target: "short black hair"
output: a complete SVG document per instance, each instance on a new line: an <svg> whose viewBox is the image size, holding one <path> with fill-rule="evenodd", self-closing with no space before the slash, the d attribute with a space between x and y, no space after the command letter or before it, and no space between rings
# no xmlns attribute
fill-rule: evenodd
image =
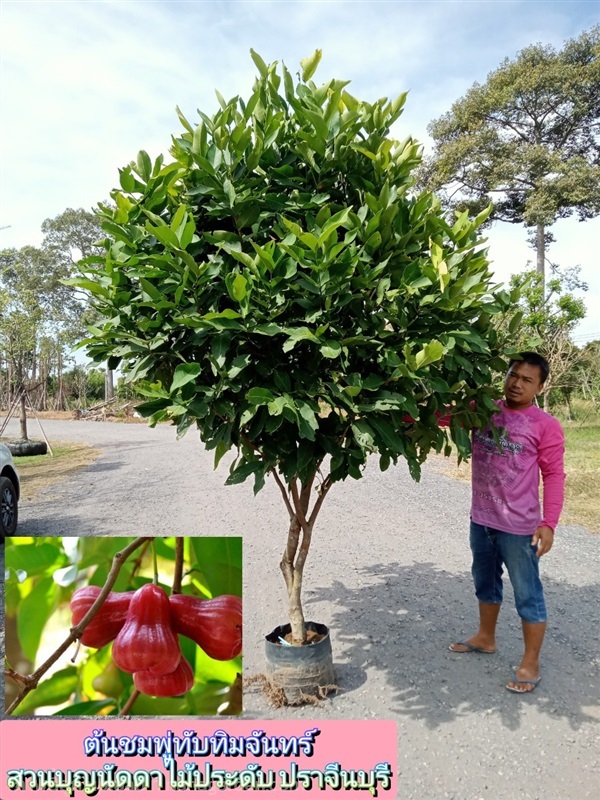
<svg viewBox="0 0 600 800"><path fill-rule="evenodd" d="M548 362L541 354L531 351L524 351L511 359L509 363L509 369L516 363L525 363L530 365L539 367L542 379L540 383L544 384L550 372L550 367Z"/></svg>

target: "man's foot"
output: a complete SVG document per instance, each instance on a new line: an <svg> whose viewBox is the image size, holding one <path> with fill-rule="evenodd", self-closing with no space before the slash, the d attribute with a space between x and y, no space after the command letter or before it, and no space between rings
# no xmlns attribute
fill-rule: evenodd
<svg viewBox="0 0 600 800"><path fill-rule="evenodd" d="M537 677L528 674L529 671L521 667L519 667L513 674L513 679L505 687L510 691L521 694L533 692L541 680L539 673Z"/></svg>
<svg viewBox="0 0 600 800"><path fill-rule="evenodd" d="M452 643L449 647L449 651L456 653L462 653L495 654L495 647L492 642L490 647L488 643L480 642L476 637L474 637L467 641L463 641Z"/></svg>

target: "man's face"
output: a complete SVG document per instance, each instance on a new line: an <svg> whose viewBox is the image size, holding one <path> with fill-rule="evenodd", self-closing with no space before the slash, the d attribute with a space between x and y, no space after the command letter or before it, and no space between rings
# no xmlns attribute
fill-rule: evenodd
<svg viewBox="0 0 600 800"><path fill-rule="evenodd" d="M522 362L515 362L509 369L506 376L504 386L504 391L506 406L512 409L524 409L531 405L535 397L543 389L541 370L539 366L529 364Z"/></svg>

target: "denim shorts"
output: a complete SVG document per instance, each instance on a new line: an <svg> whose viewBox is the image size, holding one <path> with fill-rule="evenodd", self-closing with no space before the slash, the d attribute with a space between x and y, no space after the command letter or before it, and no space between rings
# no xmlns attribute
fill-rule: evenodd
<svg viewBox="0 0 600 800"><path fill-rule="evenodd" d="M506 566L514 592L516 610L523 621L531 623L546 622L546 608L542 586L539 575L539 559L536 553L537 547L532 545L532 535L521 535L500 531L471 521L470 532L470 542L473 558L472 571L476 595L480 603L501 604L503 597L503 585L502 581L503 565Z"/></svg>

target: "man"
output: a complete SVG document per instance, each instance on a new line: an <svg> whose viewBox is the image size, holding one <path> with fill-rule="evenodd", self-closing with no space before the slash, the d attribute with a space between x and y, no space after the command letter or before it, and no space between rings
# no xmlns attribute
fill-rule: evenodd
<svg viewBox="0 0 600 800"><path fill-rule="evenodd" d="M512 583L517 611L521 618L524 641L524 653L520 664L506 688L517 693L532 692L541 680L539 658L546 628L546 608L539 573L539 559L551 549L564 498L564 435L559 422L534 404L535 397L542 389L549 372L548 362L537 353L525 352L510 362L504 385L504 398L492 420L500 435L501 451L490 429L473 433L471 530L470 541L473 558L472 572L479 605L479 631L468 640L450 645L452 653L495 653L495 630L502 599L502 572L505 565ZM539 473L543 478L543 514L539 502Z"/></svg>

